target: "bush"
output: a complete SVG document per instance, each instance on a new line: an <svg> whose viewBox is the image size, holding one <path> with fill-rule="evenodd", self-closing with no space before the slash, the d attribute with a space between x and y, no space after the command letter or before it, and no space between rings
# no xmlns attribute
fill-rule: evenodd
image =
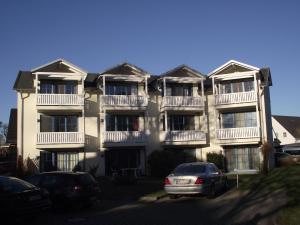
<svg viewBox="0 0 300 225"><path fill-rule="evenodd" d="M154 177L164 177L168 175L176 166L184 162L186 157L185 153L180 151L180 150L177 152L173 151L164 150L160 151L155 151L151 153L148 157L148 160L147 160L150 172L150 175Z"/></svg>
<svg viewBox="0 0 300 225"><path fill-rule="evenodd" d="M225 163L225 156L220 152L221 153L212 152L208 152L206 158L207 156L207 162L209 162L213 163L220 169L224 171L225 171L226 168Z"/></svg>

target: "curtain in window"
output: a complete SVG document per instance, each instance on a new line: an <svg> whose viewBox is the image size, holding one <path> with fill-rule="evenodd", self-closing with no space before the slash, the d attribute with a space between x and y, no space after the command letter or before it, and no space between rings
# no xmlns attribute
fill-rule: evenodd
<svg viewBox="0 0 300 225"><path fill-rule="evenodd" d="M69 172L73 171L74 168L78 165L79 161L79 154L76 152L66 152L62 153L57 153L57 169L60 171L65 171Z"/></svg>
<svg viewBox="0 0 300 225"><path fill-rule="evenodd" d="M233 171L235 169L259 169L259 151L257 146L244 146L238 147L240 146L235 146L233 147L229 147L225 148L225 153L227 161L227 166L229 171Z"/></svg>
<svg viewBox="0 0 300 225"><path fill-rule="evenodd" d="M257 127L256 112L237 112L235 113L223 113L221 114L222 122L222 128L230 128L249 127Z"/></svg>

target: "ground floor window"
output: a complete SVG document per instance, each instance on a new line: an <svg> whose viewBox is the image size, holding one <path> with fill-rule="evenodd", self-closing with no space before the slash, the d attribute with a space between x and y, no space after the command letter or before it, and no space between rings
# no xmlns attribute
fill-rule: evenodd
<svg viewBox="0 0 300 225"><path fill-rule="evenodd" d="M233 171L235 169L259 169L260 160L259 159L259 151L258 146L232 146L224 148L227 162L227 168L229 171Z"/></svg>
<svg viewBox="0 0 300 225"><path fill-rule="evenodd" d="M73 171L77 169L79 165L79 153L77 152L58 152L42 151L40 154L40 171L42 172L55 171Z"/></svg>

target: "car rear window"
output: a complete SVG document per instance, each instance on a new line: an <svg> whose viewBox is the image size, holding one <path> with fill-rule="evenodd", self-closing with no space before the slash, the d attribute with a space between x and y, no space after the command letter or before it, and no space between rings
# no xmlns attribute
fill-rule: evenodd
<svg viewBox="0 0 300 225"><path fill-rule="evenodd" d="M174 173L177 174L191 174L200 173L204 173L206 169L206 166L204 165L179 165L179 166L175 168Z"/></svg>
<svg viewBox="0 0 300 225"><path fill-rule="evenodd" d="M16 178L11 178L9 177L2 180L1 178L0 185L2 190L16 193L25 191L31 189L35 188L35 186L27 182Z"/></svg>
<svg viewBox="0 0 300 225"><path fill-rule="evenodd" d="M88 185L95 184L96 182L94 178L89 174L81 174L83 175L79 175L77 179L80 184L83 185Z"/></svg>

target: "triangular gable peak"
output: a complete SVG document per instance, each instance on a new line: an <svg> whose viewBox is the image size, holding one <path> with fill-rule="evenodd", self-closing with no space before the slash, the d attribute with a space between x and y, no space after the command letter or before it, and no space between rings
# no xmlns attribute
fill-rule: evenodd
<svg viewBox="0 0 300 225"><path fill-rule="evenodd" d="M63 59L58 59L56 60L38 67L31 70L31 72L36 73L58 73L77 73L84 75L88 73L86 71L82 69Z"/></svg>
<svg viewBox="0 0 300 225"><path fill-rule="evenodd" d="M201 78L205 79L205 76L201 73L200 72L185 65L181 65L167 72L162 74L161 77L176 77L183 78L187 77L196 78Z"/></svg>
<svg viewBox="0 0 300 225"><path fill-rule="evenodd" d="M236 73L241 72L258 72L259 70L259 68L243 63L234 60L230 60L230 61L219 67L210 73L209 72L209 76L214 76L219 75Z"/></svg>
<svg viewBox="0 0 300 225"><path fill-rule="evenodd" d="M106 70L105 71L100 73L102 75L106 74L115 75L138 75L142 76L149 75L147 72L140 68L132 64L128 63L122 63Z"/></svg>

